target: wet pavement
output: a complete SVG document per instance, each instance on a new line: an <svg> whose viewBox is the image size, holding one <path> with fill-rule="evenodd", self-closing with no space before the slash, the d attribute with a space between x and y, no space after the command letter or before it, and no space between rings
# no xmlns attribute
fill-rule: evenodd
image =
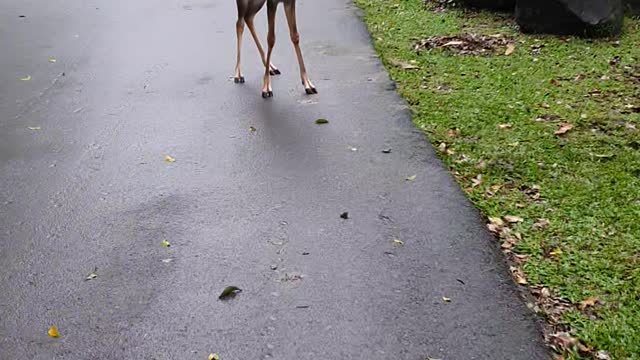
<svg viewBox="0 0 640 360"><path fill-rule="evenodd" d="M262 67L247 30L243 56L246 84L236 85L232 80L235 58L235 5L232 1L72 0L0 0L0 341L0 359L204 359L212 352L224 359L506 359L548 359L534 319L519 298L496 245L478 215L437 158L425 137L411 125L409 112L377 58L355 7L347 0L297 0L301 43L310 74L320 94L309 98L304 92L281 8L274 62L284 73L273 81L275 98L265 101L260 96ZM218 301L218 294L229 284L244 290L229 301ZM255 22L262 37L266 39L264 11ZM46 332L55 323L62 337L50 338ZM317 118L329 119L329 124L316 125ZM94 270L98 277L84 280Z"/></svg>

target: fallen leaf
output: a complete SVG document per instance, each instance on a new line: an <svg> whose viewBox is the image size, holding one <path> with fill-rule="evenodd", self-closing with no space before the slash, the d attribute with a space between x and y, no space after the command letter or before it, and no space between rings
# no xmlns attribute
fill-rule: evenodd
<svg viewBox="0 0 640 360"><path fill-rule="evenodd" d="M96 267L95 267L93 272L89 273L85 280L86 281L92 280L97 278L97 272L98 268Z"/></svg>
<svg viewBox="0 0 640 360"><path fill-rule="evenodd" d="M38 131L36 130L41 130L41 127L39 126L30 127L32 126L28 127L29 130Z"/></svg>
<svg viewBox="0 0 640 360"><path fill-rule="evenodd" d="M208 356L208 360L220 360L220 358L217 354L213 353Z"/></svg>
<svg viewBox="0 0 640 360"><path fill-rule="evenodd" d="M405 70L414 70L419 69L419 67L415 65L408 63L395 59L391 59L390 61L393 65L401 68Z"/></svg>
<svg viewBox="0 0 640 360"><path fill-rule="evenodd" d="M394 239L393 241L392 239L392 243L397 246L403 246L404 244L404 242L403 241L398 239Z"/></svg>
<svg viewBox="0 0 640 360"><path fill-rule="evenodd" d="M165 263L169 263L173 261L173 259L171 258L166 258L168 259L163 259L162 262Z"/></svg>
<svg viewBox="0 0 640 360"><path fill-rule="evenodd" d="M418 175L414 175L407 177L406 180L407 181L411 182L416 180L417 176Z"/></svg>
<svg viewBox="0 0 640 360"><path fill-rule="evenodd" d="M235 297L238 293L242 291L241 289L235 286L227 286L222 292L219 296L219 300L224 300Z"/></svg>
<svg viewBox="0 0 640 360"><path fill-rule="evenodd" d="M21 78L19 79L22 81L30 81L32 79L30 75L27 75Z"/></svg>
<svg viewBox="0 0 640 360"><path fill-rule="evenodd" d="M250 133L251 132L256 132L257 130L255 127L251 126L249 128Z"/></svg>
<svg viewBox="0 0 640 360"><path fill-rule="evenodd" d="M539 218L533 225L533 229L536 230L540 230L545 229L550 225L550 221L549 220L544 218Z"/></svg>
<svg viewBox="0 0 640 360"><path fill-rule="evenodd" d="M512 128L512 124L500 124L497 126L501 129L510 129Z"/></svg>
<svg viewBox="0 0 640 360"><path fill-rule="evenodd" d="M460 136L461 132L462 131L458 128L452 128L447 131L447 137L451 138L455 138Z"/></svg>
<svg viewBox="0 0 640 360"><path fill-rule="evenodd" d="M592 351L579 340L575 338L568 333L564 332L561 332L550 335L550 341L553 347L554 347L560 352L568 351L576 349L582 353L588 353Z"/></svg>
<svg viewBox="0 0 640 360"><path fill-rule="evenodd" d="M167 248L171 246L170 242L166 240L164 240L161 242L161 246L166 247L167 247Z"/></svg>
<svg viewBox="0 0 640 360"><path fill-rule="evenodd" d="M56 58L52 57L49 57L48 61L51 63L55 63L57 62Z"/></svg>
<svg viewBox="0 0 640 360"><path fill-rule="evenodd" d="M330 122L326 119L322 118L318 119L314 122L318 125L328 124Z"/></svg>
<svg viewBox="0 0 640 360"><path fill-rule="evenodd" d="M562 86L560 82L559 81L555 79L551 79L550 82L550 84L557 87L561 87Z"/></svg>
<svg viewBox="0 0 640 360"><path fill-rule="evenodd" d="M584 311L586 308L595 306L599 301L598 299L594 297L590 297L580 302L579 307L580 310Z"/></svg>
<svg viewBox="0 0 640 360"><path fill-rule="evenodd" d="M451 299L447 297L442 297L442 300L447 303L451 302Z"/></svg>
<svg viewBox="0 0 640 360"><path fill-rule="evenodd" d="M511 265L510 270L511 272L513 277L517 284L522 285L526 285L528 282L523 272L520 268L512 266Z"/></svg>
<svg viewBox="0 0 640 360"><path fill-rule="evenodd" d="M60 336L60 334L56 326L54 325L52 325L48 331L48 335L53 338L59 338Z"/></svg>
<svg viewBox="0 0 640 360"><path fill-rule="evenodd" d="M383 148L382 151L382 153L388 154L392 152L392 149L390 148Z"/></svg>
<svg viewBox="0 0 640 360"><path fill-rule="evenodd" d="M559 128L560 129L556 130L555 135L563 135L567 133L571 130L573 129L573 125L569 123L562 123Z"/></svg>
<svg viewBox="0 0 640 360"><path fill-rule="evenodd" d="M168 155L166 155L164 159L167 162L172 163L176 162L176 159Z"/></svg>
<svg viewBox="0 0 640 360"><path fill-rule="evenodd" d="M596 360L611 360L612 358L610 354L608 352L604 351L601 350L601 351L596 352L595 355L594 354Z"/></svg>
<svg viewBox="0 0 640 360"><path fill-rule="evenodd" d="M520 217L516 216L509 215L505 216L504 215L504 220L508 222L509 223L520 223L524 221L524 219Z"/></svg>
<svg viewBox="0 0 640 360"><path fill-rule="evenodd" d="M513 54L515 50L515 44L511 43L512 44L508 44L505 53L506 56L509 56Z"/></svg>
<svg viewBox="0 0 640 360"><path fill-rule="evenodd" d="M488 220L489 220L491 224L493 224L497 226L503 226L505 225L504 221L500 218L493 217L489 217Z"/></svg>
<svg viewBox="0 0 640 360"><path fill-rule="evenodd" d="M472 188L475 188L481 185L482 185L483 181L482 178L482 174L479 174L476 178L472 179Z"/></svg>
<svg viewBox="0 0 640 360"><path fill-rule="evenodd" d="M563 253L562 249L558 248L555 249L549 253L549 255L554 256L559 256L563 254Z"/></svg>
<svg viewBox="0 0 640 360"><path fill-rule="evenodd" d="M347 220L345 219L349 219L349 213L347 212L343 212L340 216L341 218Z"/></svg>

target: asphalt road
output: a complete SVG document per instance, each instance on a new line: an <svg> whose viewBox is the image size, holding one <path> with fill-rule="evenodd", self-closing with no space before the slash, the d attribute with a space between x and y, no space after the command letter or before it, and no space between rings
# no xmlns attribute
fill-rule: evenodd
<svg viewBox="0 0 640 360"><path fill-rule="evenodd" d="M374 53L356 8L347 0L298 0L299 24L307 66L320 94L312 97L304 95L281 9L274 62L284 73L273 81L275 99L265 101L260 97L262 69L253 43L246 36L244 59L245 85L231 82L235 59L235 4L230 0L47 0L0 0L0 359L205 359L209 353L218 353L223 360L274 359L544 359L548 357L533 319L519 298L496 247L477 214L437 158L425 137L412 126L408 111ZM236 285L244 291L227 302L216 298L226 285ZM258 15L257 27L265 39L265 12ZM55 323L62 337L50 338L46 332ZM328 118L330 124L315 125L317 118ZM84 280L97 266L96 279ZM168 154L177 160L173 164L163 160ZM339 218L347 210L351 219ZM413 183L404 179L417 174Z"/></svg>

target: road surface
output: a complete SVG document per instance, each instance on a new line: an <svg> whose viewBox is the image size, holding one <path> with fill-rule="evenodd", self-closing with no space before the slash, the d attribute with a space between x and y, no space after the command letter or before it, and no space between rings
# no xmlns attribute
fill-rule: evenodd
<svg viewBox="0 0 640 360"><path fill-rule="evenodd" d="M245 85L232 83L235 58L235 4L230 0L47 0L0 0L0 298L0 359L203 359L215 352L224 360L275 359L297 360L314 359L547 359L535 321L519 298L495 244L477 214L437 158L425 137L412 126L406 104L399 98L374 51L356 8L347 0L299 0L298 9L302 46L310 73L320 95L305 96L281 9L274 62L284 73L273 81L275 98L266 102L260 96L262 71L257 52L246 31L244 59ZM229 301L218 301L218 294L229 284L244 290ZM266 38L265 12L256 19L262 38ZM54 324L62 337L50 338L46 332ZM315 125L317 118L329 119L329 124Z"/></svg>

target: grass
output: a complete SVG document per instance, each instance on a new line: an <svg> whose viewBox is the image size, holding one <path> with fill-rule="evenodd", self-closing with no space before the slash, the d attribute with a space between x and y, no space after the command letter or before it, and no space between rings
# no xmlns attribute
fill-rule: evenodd
<svg viewBox="0 0 640 360"><path fill-rule="evenodd" d="M606 351L615 359L640 359L640 112L640 76L640 48L640 20L627 19L624 34L620 39L590 40L570 37L532 36L518 33L512 18L505 15L451 9L436 11L421 0L354 0L363 10L376 47L401 93L412 107L415 125L424 130L435 146L450 149L441 153L442 159L451 169L468 196L487 217L515 215L525 219L512 230L523 235L512 251L527 260L521 264L529 285L549 287L554 295L576 305L562 315L560 324L592 349ZM502 49L494 55L458 55L446 49L412 50L418 40L438 35L453 35L462 33L503 34L514 39L516 50L508 57ZM577 305L588 298L598 298L599 305L581 312ZM548 227L536 230L533 225L540 217L551 221ZM563 136L554 134L564 122L574 126ZM588 358L593 355L570 352L568 359ZM397 64L411 64L420 68L408 70ZM540 117L558 121L535 121ZM539 198L533 195L539 187Z"/></svg>

